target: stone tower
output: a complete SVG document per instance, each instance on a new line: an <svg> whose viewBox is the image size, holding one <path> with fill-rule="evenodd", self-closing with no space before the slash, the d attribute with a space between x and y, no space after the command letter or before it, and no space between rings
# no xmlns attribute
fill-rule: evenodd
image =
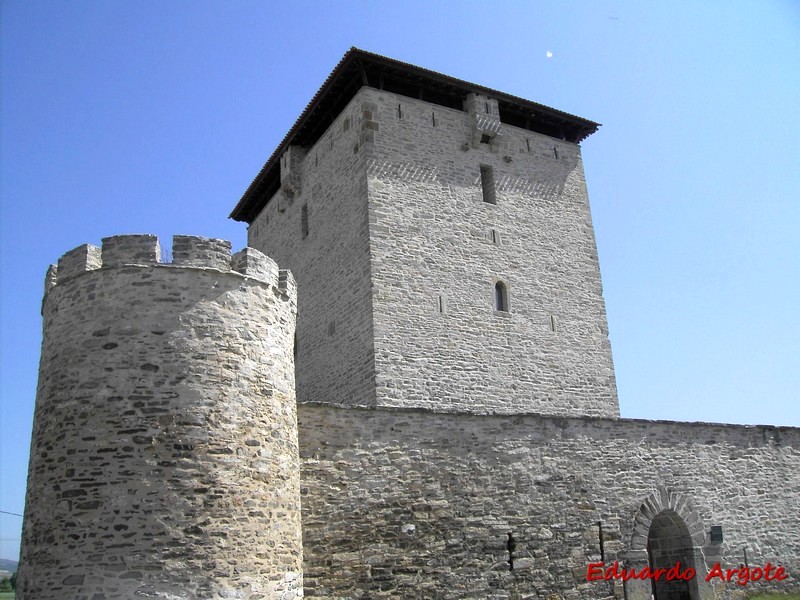
<svg viewBox="0 0 800 600"><path fill-rule="evenodd" d="M231 216L249 223L249 243L293 270L300 289L296 363L299 400L341 405L422 408L446 412L509 413L618 417L619 413L599 268L579 143L598 128L598 124L520 98L356 49L349 50L244 195Z"/></svg>
<svg viewBox="0 0 800 600"><path fill-rule="evenodd" d="M27 491L18 598L33 600L85 598L293 598L302 596L302 554L296 409L292 355L297 296L292 275L251 247L231 256L229 242L176 235L172 264L161 264L158 238L146 234L105 238L101 249L86 244L64 255L48 273L43 309L44 334Z"/></svg>

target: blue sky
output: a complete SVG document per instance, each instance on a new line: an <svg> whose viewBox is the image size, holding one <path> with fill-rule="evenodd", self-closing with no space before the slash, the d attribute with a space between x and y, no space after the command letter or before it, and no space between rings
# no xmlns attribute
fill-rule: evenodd
<svg viewBox="0 0 800 600"><path fill-rule="evenodd" d="M800 165L800 5L795 0L597 1L322 2L82 1L2 0L2 142L0 414L0 511L22 513L41 329L39 312L46 266L77 245L118 233L197 234L231 239L236 249L245 246L245 226L226 219L230 210L344 52L352 45L543 103L604 124L582 147L596 233L623 417L800 426ZM0 557L17 559L21 518L0 513Z"/></svg>

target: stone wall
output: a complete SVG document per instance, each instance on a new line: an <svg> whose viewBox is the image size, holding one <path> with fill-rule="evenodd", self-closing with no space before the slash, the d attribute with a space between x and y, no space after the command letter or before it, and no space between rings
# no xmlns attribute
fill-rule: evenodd
<svg viewBox="0 0 800 600"><path fill-rule="evenodd" d="M473 412L531 412L562 415L618 416L619 412L597 254L579 146L499 122L495 100L472 94L464 112L373 89L363 89L360 100L375 126L373 158L368 161L374 322L378 404ZM499 280L507 288L509 311L499 311L494 304L495 285Z"/></svg>
<svg viewBox="0 0 800 600"><path fill-rule="evenodd" d="M317 405L301 405L298 410L301 447L306 596L325 598L577 598L589 600L624 594L620 584L586 582L587 565L594 561L639 563L653 512L671 516L685 525L694 546L703 597L737 597L760 588L763 583L703 585L702 578L716 560L727 568L748 561L750 566L783 565L792 576L776 588L800 590L800 524L796 513L800 502L800 429L628 420L438 414L414 410L347 410ZM710 527L722 526L724 542L711 542ZM508 532L514 537L514 570L509 570ZM627 598L649 598L649 581L643 597L631 582Z"/></svg>
<svg viewBox="0 0 800 600"><path fill-rule="evenodd" d="M293 364L291 358L297 296L291 275L255 249L246 249L232 257L229 242L176 235L173 247L174 264L161 264L158 239L143 235L105 238L102 249L87 245L67 253L48 273L43 311L44 335L32 442L17 598L24 600L112 599L140 597L189 600L214 597L259 598L294 598L302 595L299 477Z"/></svg>
<svg viewBox="0 0 800 600"><path fill-rule="evenodd" d="M361 116L356 104L350 103L312 148L302 149L292 146L281 161L281 188L248 228L248 244L260 250L290 270L296 277L299 289L296 357L297 395L299 402L317 399L336 404L373 405L375 400L368 218L366 188L365 153L361 143Z"/></svg>
<svg viewBox="0 0 800 600"><path fill-rule="evenodd" d="M290 147L281 161L281 187L249 228L249 243L294 271L300 287L296 368L299 400L363 406L376 405L484 412L531 412L618 417L618 406L598 263L579 146L499 123L496 100L473 97L472 112L490 106L491 118L363 87L312 148ZM505 286L510 310L495 310L494 297L497 281ZM491 192L493 203L483 201L483 187Z"/></svg>

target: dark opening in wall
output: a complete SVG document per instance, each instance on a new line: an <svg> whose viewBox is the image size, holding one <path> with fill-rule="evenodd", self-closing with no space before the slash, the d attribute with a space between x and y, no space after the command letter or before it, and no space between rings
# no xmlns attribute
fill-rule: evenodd
<svg viewBox="0 0 800 600"><path fill-rule="evenodd" d="M501 281L496 281L494 288L494 306L496 311L508 312L509 308L509 299L507 286Z"/></svg>
<svg viewBox="0 0 800 600"><path fill-rule="evenodd" d="M432 112L431 114L432 118L432 126L435 127L436 127L436 120L435 113Z"/></svg>
<svg viewBox="0 0 800 600"><path fill-rule="evenodd" d="M480 143L483 144L490 144L493 138L492 136L487 134L483 134L481 137Z"/></svg>
<svg viewBox="0 0 800 600"><path fill-rule="evenodd" d="M603 530L601 521L597 522L598 529L599 545L601 560L601 562L605 562L604 543Z"/></svg>
<svg viewBox="0 0 800 600"><path fill-rule="evenodd" d="M402 119L403 115L402 114L402 109L401 104L398 104L397 109L397 114L398 118Z"/></svg>
<svg viewBox="0 0 800 600"><path fill-rule="evenodd" d="M446 311L446 301L443 295L438 295L437 298L437 309L439 313L445 313Z"/></svg>
<svg viewBox="0 0 800 600"><path fill-rule="evenodd" d="M509 571L513 571L514 558L513 554L516 547L516 541L513 536L512 532L508 532L508 538L506 543L506 547L508 552L508 557Z"/></svg>
<svg viewBox="0 0 800 600"><path fill-rule="evenodd" d="M496 204L496 196L495 183L493 169L491 166L481 165L480 168L481 183L483 195L483 202L491 204Z"/></svg>
<svg viewBox="0 0 800 600"><path fill-rule="evenodd" d="M550 327L552 332L556 332L557 330L557 320L555 316L551 314L549 318L550 322Z"/></svg>
<svg viewBox="0 0 800 600"><path fill-rule="evenodd" d="M304 204L301 208L301 230L302 238L304 239L308 236L309 232L309 227L308 206Z"/></svg>
<svg viewBox="0 0 800 600"><path fill-rule="evenodd" d="M710 539L711 543L723 543L723 534L721 526L712 526L710 532Z"/></svg>
<svg viewBox="0 0 800 600"><path fill-rule="evenodd" d="M555 145L553 148L554 159L559 159L559 154L558 149Z"/></svg>
<svg viewBox="0 0 800 600"><path fill-rule="evenodd" d="M529 139L526 138L526 143L527 151L529 152L531 151Z"/></svg>

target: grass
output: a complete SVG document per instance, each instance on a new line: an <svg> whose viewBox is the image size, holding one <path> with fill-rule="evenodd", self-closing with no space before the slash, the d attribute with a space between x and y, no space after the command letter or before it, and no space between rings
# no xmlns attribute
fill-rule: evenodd
<svg viewBox="0 0 800 600"><path fill-rule="evenodd" d="M0 600L14 600L14 592L0 592Z"/></svg>

